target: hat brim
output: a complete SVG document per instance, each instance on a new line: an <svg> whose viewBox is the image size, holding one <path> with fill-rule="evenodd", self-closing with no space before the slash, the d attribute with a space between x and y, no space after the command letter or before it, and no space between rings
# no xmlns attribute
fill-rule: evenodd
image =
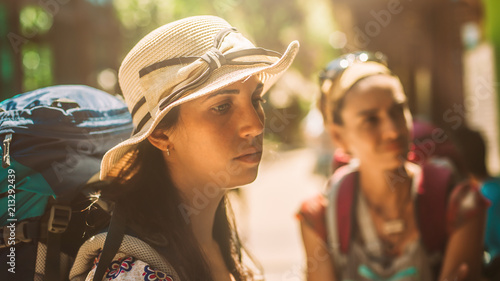
<svg viewBox="0 0 500 281"><path fill-rule="evenodd" d="M156 117L148 121L142 129L130 138L120 143L108 151L107 151L102 160L101 165L100 179L103 180L114 176L125 167L128 167L135 158L131 156L139 143L143 141L151 134L162 119L169 113L171 109L184 103L210 94L234 83L255 75L260 75L261 82L264 84L263 93L267 92L270 88L278 79L291 65L298 51L299 47L298 41L292 41L285 52L280 59L271 65L258 64L249 66L224 66L214 72L211 78L193 93L183 97L166 107L155 115Z"/></svg>

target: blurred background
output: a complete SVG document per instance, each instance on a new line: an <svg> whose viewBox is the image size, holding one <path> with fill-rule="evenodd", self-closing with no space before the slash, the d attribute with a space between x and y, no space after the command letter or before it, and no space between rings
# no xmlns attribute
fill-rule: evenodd
<svg viewBox="0 0 500 281"><path fill-rule="evenodd" d="M322 189L330 169L331 148L322 128L322 119L315 106L318 95L317 76L323 66L342 53L360 50L381 51L387 55L390 67L401 78L408 96L412 113L416 118L433 123L446 131L446 136L453 137L453 131L465 125L482 132L488 147L488 167L493 175L499 175L499 143L498 89L500 58L500 17L500 1L494 0L264 0L210 0L206 1L184 0L0 0L0 100L31 90L56 84L85 84L119 95L117 73L121 60L142 37L157 27L172 21L192 15L211 14L224 18L260 46L283 52L291 40L300 40L301 49L293 67L268 94L267 112L266 151L257 181L241 190L235 205L242 233L249 247L265 269L267 280L301 280L304 266L298 224L293 215L302 200Z"/></svg>

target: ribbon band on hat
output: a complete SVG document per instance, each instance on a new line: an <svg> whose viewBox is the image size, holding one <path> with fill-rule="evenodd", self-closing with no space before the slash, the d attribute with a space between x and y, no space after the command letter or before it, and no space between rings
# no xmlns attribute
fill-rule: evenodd
<svg viewBox="0 0 500 281"><path fill-rule="evenodd" d="M221 66L227 64L226 59L222 53L216 48L213 48L210 50L204 55L200 58L206 61L211 69L216 69L221 67Z"/></svg>
<svg viewBox="0 0 500 281"><path fill-rule="evenodd" d="M206 54L200 58L207 62L208 68L204 72L204 73L191 83L167 96L160 104L160 111L166 107L173 102L182 96L182 94L189 90L197 87L205 82L213 71L223 65L245 65L262 64L266 64L270 65L273 62L265 61L235 61L235 59L252 56L268 56L281 57L281 54L277 52L261 48L254 48L232 52L228 54L224 55L219 52L224 59L222 60L219 59L216 64L221 66L214 67L214 62L206 60L211 57ZM213 51L210 49L209 53ZM224 64L220 63L224 62Z"/></svg>
<svg viewBox="0 0 500 281"><path fill-rule="evenodd" d="M239 32L234 28L227 28L220 31L215 38L214 43L214 47L209 50L203 55L199 57L179 57L167 59L142 68L139 72L139 77L142 78L156 70L167 67L178 65L191 64L201 59L205 64L200 65L206 69L198 69L204 71L197 78L186 85L170 93L159 102L159 110L162 110L183 96L186 92L195 88L201 85L208 80L213 71L225 65L239 66L261 64L271 65L274 62L263 60L254 60L250 61L238 60L246 57L259 56L268 56L279 58L283 55L278 52L257 47L233 51L224 54L219 50L224 39L232 32ZM138 124L133 133L134 135L141 130L148 121L152 118L151 113L146 113ZM146 102L146 98L142 97L136 104L131 112L133 117L137 112Z"/></svg>

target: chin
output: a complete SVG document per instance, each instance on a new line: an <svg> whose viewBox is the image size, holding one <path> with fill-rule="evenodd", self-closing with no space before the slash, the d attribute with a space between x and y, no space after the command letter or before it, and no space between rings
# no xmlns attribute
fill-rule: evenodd
<svg viewBox="0 0 500 281"><path fill-rule="evenodd" d="M234 187L250 184L250 183L254 182L257 177L258 171L257 173L257 169L254 170L256 171L241 171L243 172L236 176L235 175Z"/></svg>
<svg viewBox="0 0 500 281"><path fill-rule="evenodd" d="M402 157L404 156L402 154L398 154L398 156L394 157L394 156L389 158L391 159L386 159L385 161L381 161L381 163L384 163L385 170L396 170L403 166L404 166L407 161L406 157Z"/></svg>
<svg viewBox="0 0 500 281"><path fill-rule="evenodd" d="M210 175L211 180L215 180L218 185L224 188L229 188L229 189L237 187L251 183L256 179L258 172L258 165L243 165L235 161L227 165L222 169L218 172L211 172Z"/></svg>
<svg viewBox="0 0 500 281"><path fill-rule="evenodd" d="M243 176L246 182L245 184L248 184L254 182L257 177L258 173L257 169L254 171L252 171Z"/></svg>

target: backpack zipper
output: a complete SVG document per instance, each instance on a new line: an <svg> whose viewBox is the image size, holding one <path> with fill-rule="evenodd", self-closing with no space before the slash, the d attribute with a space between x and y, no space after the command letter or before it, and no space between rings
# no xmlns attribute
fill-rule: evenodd
<svg viewBox="0 0 500 281"><path fill-rule="evenodd" d="M11 164L10 159L10 146L12 139L12 133L8 133L3 141L3 147L2 166L4 168L8 168L10 165Z"/></svg>

